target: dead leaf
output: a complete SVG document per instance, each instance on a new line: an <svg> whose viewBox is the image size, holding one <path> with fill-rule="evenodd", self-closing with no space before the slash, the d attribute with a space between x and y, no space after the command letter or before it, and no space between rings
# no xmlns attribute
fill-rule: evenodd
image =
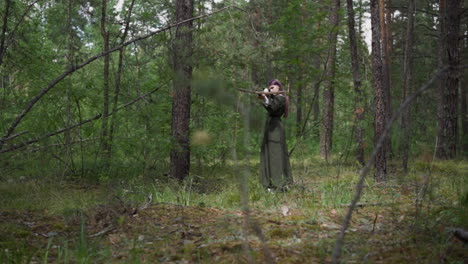
<svg viewBox="0 0 468 264"><path fill-rule="evenodd" d="M401 215L398 219L398 223L400 223L404 220L405 216L406 215Z"/></svg>
<svg viewBox="0 0 468 264"><path fill-rule="evenodd" d="M325 222L321 224L320 227L330 229L339 229L341 228L340 225L338 225L332 222Z"/></svg>
<svg viewBox="0 0 468 264"><path fill-rule="evenodd" d="M107 237L109 237L109 241L114 245L116 245L121 242L122 239L121 238L119 234L111 234Z"/></svg>
<svg viewBox="0 0 468 264"><path fill-rule="evenodd" d="M284 216L287 216L291 214L289 207L285 205L284 204L281 208L281 211Z"/></svg>

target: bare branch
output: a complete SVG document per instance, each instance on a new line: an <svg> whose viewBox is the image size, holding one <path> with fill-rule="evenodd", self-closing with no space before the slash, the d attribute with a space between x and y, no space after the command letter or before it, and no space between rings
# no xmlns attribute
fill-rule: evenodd
<svg viewBox="0 0 468 264"><path fill-rule="evenodd" d="M24 134L29 133L29 131L24 131L19 133L18 133L9 137L5 139L4 140L4 141L8 141L13 139Z"/></svg>
<svg viewBox="0 0 468 264"><path fill-rule="evenodd" d="M99 119L103 117L103 113L101 113L93 117L80 122L68 127L52 132L43 135L39 137L10 147L2 150L0 150L0 154L17 150L47 138L60 134L64 132L81 126L88 123ZM154 93L164 86L164 84L157 88L143 95L138 97L131 101L117 108L108 115L110 116L122 109L127 107L144 98Z"/></svg>

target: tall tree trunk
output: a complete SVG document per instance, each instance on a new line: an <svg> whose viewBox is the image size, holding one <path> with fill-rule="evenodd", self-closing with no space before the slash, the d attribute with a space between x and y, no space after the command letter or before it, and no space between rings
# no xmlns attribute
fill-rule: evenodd
<svg viewBox="0 0 468 264"><path fill-rule="evenodd" d="M74 40L72 24L73 0L68 0L67 16L67 20L68 42L68 53L67 58L70 68L74 68ZM66 90L66 127L70 127L73 122L72 117L72 113L71 108L72 104L71 93L73 86L71 75L68 79L68 84ZM66 156L70 163L73 170L73 162L71 142L72 143L71 130L67 130L65 133L65 148Z"/></svg>
<svg viewBox="0 0 468 264"><path fill-rule="evenodd" d="M365 164L364 158L363 135L363 128L362 121L364 117L363 97L361 87L361 80L359 72L359 63L357 45L356 35L355 28L355 16L353 8L353 0L347 0L348 22L348 29L350 46L351 54L351 60L353 76L353 80L355 93L355 119L354 128L357 146L356 155L356 159L361 165Z"/></svg>
<svg viewBox="0 0 468 264"><path fill-rule="evenodd" d="M177 30L172 52L173 52L173 63L174 73L173 84L174 94L172 108L172 121L171 128L174 141L174 145L170 156L171 160L170 171L171 176L182 181L189 173L190 165L189 130L191 99L192 60L191 62L192 50L192 34L193 22L187 22L179 27ZM178 21L193 18L194 4L193 0L176 0L176 20Z"/></svg>
<svg viewBox="0 0 468 264"><path fill-rule="evenodd" d="M371 10L372 43L372 83L374 90L375 99L374 100L375 115L374 126L374 143L378 140L384 131L387 120L385 105L386 95L383 88L382 63L381 43L380 42L381 38L379 6L379 0L370 0ZM376 155L374 163L375 167L375 171L374 178L378 181L386 181L387 167L386 161L387 157L385 143L380 149Z"/></svg>
<svg viewBox="0 0 468 264"><path fill-rule="evenodd" d="M0 66L2 65L4 56L6 52L5 44L6 42L6 34L8 30L8 24L9 12L10 8L11 0L6 0L5 3L5 8L4 12L2 30L0 40Z"/></svg>
<svg viewBox="0 0 468 264"><path fill-rule="evenodd" d="M103 107L102 130L102 137L101 148L105 167L108 168L110 161L110 152L109 131L108 126L109 104L109 74L110 54L104 55L103 81ZM101 30L101 34L103 41L103 52L107 52L109 49L109 33L106 29L106 22L107 18L106 14L107 12L107 0L102 0Z"/></svg>
<svg viewBox="0 0 468 264"><path fill-rule="evenodd" d="M313 123L312 132L314 137L318 139L320 136L320 128L319 124L320 116L320 103L319 105L320 97L320 88L322 80L322 75L321 71L322 65L322 60L321 55L318 51L314 56L313 61L314 67L316 70L316 78L313 84L313 95L311 104L312 110L312 119ZM320 38L316 38L314 45L319 46L323 44ZM318 33L321 29L321 21L317 22L316 30ZM320 6L322 0L317 0L317 4ZM317 12L322 12L321 8L318 8Z"/></svg>
<svg viewBox="0 0 468 264"><path fill-rule="evenodd" d="M413 73L413 62L414 28L415 4L415 0L410 0L408 8L408 19L406 35L406 40L404 53L403 72L404 83L403 84L403 96L402 101L405 101L407 97L411 94L412 87ZM406 173L408 168L409 148L410 142L411 120L411 105L409 105L402 114L402 128L403 132L402 155L402 168Z"/></svg>
<svg viewBox="0 0 468 264"><path fill-rule="evenodd" d="M382 61L382 84L383 90L385 97L385 104L386 118L390 120L392 113L391 105L390 76L390 48L391 44L389 41L390 30L389 27L389 23L391 20L389 11L386 11L386 4L390 0L379 0L379 12L380 30L381 34L380 34ZM387 154L390 158L392 153L391 146L391 142L390 137L386 137L385 146L387 150Z"/></svg>
<svg viewBox="0 0 468 264"><path fill-rule="evenodd" d="M461 73L460 95L461 99L460 113L461 119L462 131L461 129L462 153L466 156L468 156L468 111L467 98L468 94L467 89L468 82L467 69L463 69ZM466 58L468 58L468 38L464 37L463 48L461 49L462 53L460 56L462 58L462 54L465 60L462 61L467 61ZM465 25L464 33L468 32L468 24Z"/></svg>
<svg viewBox="0 0 468 264"><path fill-rule="evenodd" d="M113 102L112 112L115 112L118 106L118 100L120 95L121 79L122 72L123 68L124 48L123 46L119 51L118 68L115 77L115 86ZM112 151L114 132L116 128L116 123L115 121L117 117L117 113L114 113L111 118L109 133L109 157L112 158ZM130 20L135 0L132 0L126 18L124 31L120 41L120 46L124 43L127 37L130 23Z"/></svg>
<svg viewBox="0 0 468 264"><path fill-rule="evenodd" d="M313 92L312 105L311 105L313 113L313 123L314 127L313 128L314 134L318 139L319 137L319 131L318 126L320 115L320 99L320 87L322 79L323 78L316 78L316 79L313 84ZM316 68L317 77L319 77L323 74L320 73L321 65L322 65L321 61L321 57L320 53L317 53L314 57L313 61L314 65L315 70ZM317 26L317 31L320 31L321 25L321 21L318 21ZM316 45L320 47L321 43L320 39L316 39Z"/></svg>
<svg viewBox="0 0 468 264"><path fill-rule="evenodd" d="M326 65L325 90L324 88L323 101L322 128L320 138L320 153L321 157L327 160L331 157L332 149L333 124L334 118L334 81L336 69L336 62L337 40L339 21L340 0L334 0L334 4L330 14L330 22L332 26L332 30L329 36L329 44L328 57Z"/></svg>
<svg viewBox="0 0 468 264"><path fill-rule="evenodd" d="M439 7L440 30L439 49L439 62L440 66L444 66L448 65L448 69L442 77L439 83L439 96L438 119L438 134L437 139L436 157L440 159L450 159L455 158L456 152L458 129L458 107L459 61L459 42L460 20L461 10L460 12L461 0L439 0Z"/></svg>

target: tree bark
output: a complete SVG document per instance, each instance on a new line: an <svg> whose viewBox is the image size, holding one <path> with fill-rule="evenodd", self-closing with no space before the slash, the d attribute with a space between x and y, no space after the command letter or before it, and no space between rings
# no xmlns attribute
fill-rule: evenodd
<svg viewBox="0 0 468 264"><path fill-rule="evenodd" d="M0 40L0 65L2 65L4 56L6 51L5 45L6 39L6 34L8 30L8 24L9 12L10 8L11 0L6 0L5 3L5 8L3 20L2 30Z"/></svg>
<svg viewBox="0 0 468 264"><path fill-rule="evenodd" d="M110 153L109 130L108 126L109 104L109 74L110 54L104 55L103 81L103 111L102 126L101 130L102 136L101 149L103 157L105 167L108 167L110 163ZM101 25L101 34L103 41L103 52L106 53L109 49L109 33L106 29L106 23L107 15L106 17L107 9L107 0L102 0Z"/></svg>
<svg viewBox="0 0 468 264"><path fill-rule="evenodd" d="M353 8L353 0L347 0L348 22L348 28L350 47L354 89L355 91L355 120L354 127L356 143L357 143L356 156L357 161L362 165L366 164L365 163L364 158L363 135L363 129L362 122L364 118L363 96L361 86L361 80L359 72L359 63L357 45L356 35L355 28L355 16Z"/></svg>
<svg viewBox="0 0 468 264"><path fill-rule="evenodd" d="M384 105L385 103L386 119L391 118L392 114L391 104L390 77L390 50L391 44L389 41L390 30L389 27L389 23L391 20L390 16L390 12L386 11L386 4L390 0L379 0L379 11L380 33L381 48L382 66L382 86L385 98ZM391 142L390 137L387 137L385 143L386 152L389 157L391 157Z"/></svg>
<svg viewBox="0 0 468 264"><path fill-rule="evenodd" d="M173 64L174 74L173 85L174 93L172 109L172 123L171 127L174 144L170 156L171 161L170 170L170 175L178 180L182 180L189 174L190 164L189 131L191 99L192 60L191 62L192 50L192 33L193 23L191 21L181 25L177 30L172 52L173 52ZM176 20L179 21L189 19L193 17L194 4L192 0L176 0Z"/></svg>
<svg viewBox="0 0 468 264"><path fill-rule="evenodd" d="M72 69L74 66L74 40L72 24L73 0L69 0L67 10L67 19L68 41L68 54L67 58L69 65ZM70 77L68 83L66 90L66 127L69 127L72 123L72 105L71 92L73 88L73 83ZM71 130L67 130L65 133L65 147L66 157L69 161L70 165L73 170L73 164L72 143L72 139Z"/></svg>
<svg viewBox="0 0 468 264"><path fill-rule="evenodd" d="M467 69L463 69L461 73L460 95L461 99L460 101L461 105L460 108L461 124L462 128L461 133L462 148L461 152L462 152L464 156L468 156L468 112L467 97L468 95L466 87L468 83L467 73ZM468 53L468 38L465 37L461 51L463 54L460 55L460 57L463 58L461 55L464 55L466 60ZM465 32L468 32L468 25L465 23Z"/></svg>
<svg viewBox="0 0 468 264"><path fill-rule="evenodd" d="M403 76L404 80L403 85L403 102L411 94L413 77L413 62L414 28L415 6L415 0L410 0L408 8L408 20L406 34L406 40L404 53L403 72ZM411 120L411 106L409 106L402 112L402 122L403 137L402 150L402 168L404 172L407 172L408 167L408 163L410 142Z"/></svg>
<svg viewBox="0 0 468 264"><path fill-rule="evenodd" d="M375 95L374 104L375 111L374 128L374 142L377 142L383 133L387 119L387 113L385 105L386 95L383 88L382 63L381 43L380 42L381 38L379 6L379 0L371 0L370 4L371 6L371 17L372 39L372 85L374 89L374 97ZM384 144L376 153L374 162L375 170L374 178L378 181L385 181L387 172L387 152Z"/></svg>
<svg viewBox="0 0 468 264"><path fill-rule="evenodd" d="M339 21L340 0L335 0L330 15L330 22L332 26L332 30L329 36L329 44L328 57L326 65L326 76L324 87L323 100L322 129L320 137L320 153L321 157L327 160L331 157L332 149L333 124L334 118L334 81L336 69L336 62L337 40Z"/></svg>
<svg viewBox="0 0 468 264"><path fill-rule="evenodd" d="M320 87L323 77L322 79L322 74L320 73L321 65L321 58L320 53L317 53L314 57L313 61L317 74L318 72L317 77L321 77L316 80L315 79L313 86L313 92L312 105L311 105L313 112L313 133L316 138L319 138L319 134L320 134L318 125L320 116L320 106L319 102L320 96ZM321 27L321 23L322 22L318 21L317 26L317 31L319 31ZM321 43L320 39L316 39L316 45L320 47Z"/></svg>
<svg viewBox="0 0 468 264"><path fill-rule="evenodd" d="M458 96L459 74L460 70L458 69L460 57L459 56L459 42L460 20L461 11L460 10L461 4L460 0L439 0L439 7L440 34L439 39L439 65L449 65L448 71L444 75L439 83L438 129L436 157L440 159L451 159L455 158L457 152L458 120Z"/></svg>

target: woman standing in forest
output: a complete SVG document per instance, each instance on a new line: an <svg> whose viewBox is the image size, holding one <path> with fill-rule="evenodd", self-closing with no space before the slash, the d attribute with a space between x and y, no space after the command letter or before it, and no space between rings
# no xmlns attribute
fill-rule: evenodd
<svg viewBox="0 0 468 264"><path fill-rule="evenodd" d="M261 148L260 173L260 183L269 190L273 190L277 189L282 191L287 190L288 185L293 183L287 146L286 142L285 131L281 120L281 116L287 117L288 113L288 97L284 94L284 90L280 81L276 79L269 81L269 92L276 93L278 94L262 94L258 97L263 100L263 104L268 113L264 132L264 136Z"/></svg>

